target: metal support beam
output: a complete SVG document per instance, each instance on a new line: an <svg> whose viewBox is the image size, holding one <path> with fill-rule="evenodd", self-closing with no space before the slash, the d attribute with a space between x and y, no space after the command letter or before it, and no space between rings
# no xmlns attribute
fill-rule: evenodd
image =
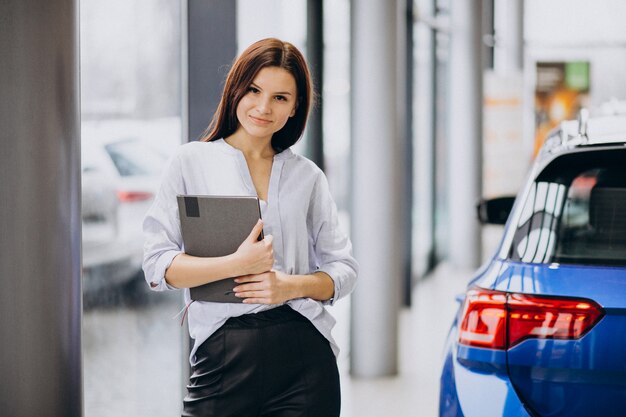
<svg viewBox="0 0 626 417"><path fill-rule="evenodd" d="M411 214L413 209L413 168L414 164L413 129L413 88L414 48L413 35L414 21L413 0L403 0L398 3L398 18L401 22L398 26L398 43L399 57L398 74L397 91L399 102L398 114L400 118L399 124L401 136L403 140L403 153L405 172L403 176L403 196L402 200L404 204L403 213L403 258L402 262L403 272L402 300L404 306L411 306L411 298L413 286L412 265L412 239L413 223Z"/></svg>
<svg viewBox="0 0 626 417"><path fill-rule="evenodd" d="M323 27L323 0L307 0L307 57L318 96L317 99L317 105L312 109L307 126L307 141L306 152L308 157L324 170L323 103L324 44Z"/></svg>
<svg viewBox="0 0 626 417"><path fill-rule="evenodd" d="M351 229L355 254L360 263L360 278L351 303L351 374L357 377L373 377L397 374L398 314L403 267L404 233L403 204L403 177L406 173L403 154L404 138L398 135L396 72L396 32L397 10L395 1L379 0L360 0L351 2L352 83L351 87L352 165L352 222Z"/></svg>
<svg viewBox="0 0 626 417"><path fill-rule="evenodd" d="M232 0L187 0L187 39L186 51L187 65L186 91L187 99L188 140L196 140L207 127L219 102L227 73L237 53L236 6L237 2Z"/></svg>
<svg viewBox="0 0 626 417"><path fill-rule="evenodd" d="M451 32L449 65L450 69L449 144L448 151L449 187L448 185L450 248L449 256L452 264L458 267L469 268L476 268L481 260L481 230L475 214L475 205L481 194L482 174L482 101L483 94L482 27L482 1L472 2L465 0L452 0L450 10Z"/></svg>
<svg viewBox="0 0 626 417"><path fill-rule="evenodd" d="M78 34L78 6L76 0L7 0L0 3L0 144L0 275L0 415L15 417L47 416L54 417L82 416L81 322L82 312L81 278L80 153Z"/></svg>
<svg viewBox="0 0 626 417"><path fill-rule="evenodd" d="M183 122L182 143L197 140L206 129L219 103L227 73L237 53L236 0L187 0L181 2L182 30L181 44L182 56L182 118ZM189 354L193 343L186 329L182 334L182 375L182 397L187 394L186 384L190 377Z"/></svg>

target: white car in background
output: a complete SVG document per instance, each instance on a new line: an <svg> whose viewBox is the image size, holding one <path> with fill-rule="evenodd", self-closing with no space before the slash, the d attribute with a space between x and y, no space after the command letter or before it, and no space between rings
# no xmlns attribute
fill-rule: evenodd
<svg viewBox="0 0 626 417"><path fill-rule="evenodd" d="M166 157L158 151L136 138L130 137L111 137L103 138L88 136L82 139L82 234L83 291L86 295L107 288L117 288L140 276L143 250L142 220L153 199L159 185L160 176Z"/></svg>

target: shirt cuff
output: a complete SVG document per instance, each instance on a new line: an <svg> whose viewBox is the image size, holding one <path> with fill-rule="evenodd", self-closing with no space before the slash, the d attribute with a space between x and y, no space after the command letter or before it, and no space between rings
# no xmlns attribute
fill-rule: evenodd
<svg viewBox="0 0 626 417"><path fill-rule="evenodd" d="M331 265L327 265L318 269L316 272L323 272L327 274L332 279L334 286L334 291L333 295L330 299L321 301L323 305L333 306L338 299L341 298L340 288L340 284L339 279L335 278L339 276L338 268L335 268Z"/></svg>
<svg viewBox="0 0 626 417"><path fill-rule="evenodd" d="M171 290L178 289L170 285L166 282L165 277L165 273L167 269L171 264L174 258L182 252L175 250L171 250L161 254L155 264L154 272L149 283L151 289L156 291Z"/></svg>

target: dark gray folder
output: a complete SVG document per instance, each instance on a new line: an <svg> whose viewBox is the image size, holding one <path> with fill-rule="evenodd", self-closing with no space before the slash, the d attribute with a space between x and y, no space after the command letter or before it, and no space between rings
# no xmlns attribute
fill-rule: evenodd
<svg viewBox="0 0 626 417"><path fill-rule="evenodd" d="M249 234L261 215L258 198L250 196L201 196L181 195L177 197L185 253L193 256L206 257L215 257L224 256L234 253ZM191 299L202 301L239 303L244 301L234 295L233 289L236 285L233 278L227 278L190 289ZM257 239L263 240L263 232Z"/></svg>

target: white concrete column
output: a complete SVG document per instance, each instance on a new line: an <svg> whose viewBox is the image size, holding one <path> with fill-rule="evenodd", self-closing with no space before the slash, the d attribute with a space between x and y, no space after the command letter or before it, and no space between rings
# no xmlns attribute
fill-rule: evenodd
<svg viewBox="0 0 626 417"><path fill-rule="evenodd" d="M449 75L448 144L447 143L449 179L448 190L448 213L450 241L449 259L454 266L465 268L476 268L481 260L481 231L476 215L475 205L481 194L482 172L481 164L482 154L482 116L483 78L481 18L482 14L482 1L452 0L450 8L450 38Z"/></svg>
<svg viewBox="0 0 626 417"><path fill-rule="evenodd" d="M503 75L507 75L511 73L521 73L523 66L523 54L524 56L523 44L524 0L496 0L495 5L495 16L494 20L495 34L494 68L497 73Z"/></svg>
<svg viewBox="0 0 626 417"><path fill-rule="evenodd" d="M402 177L406 174L402 154L403 138L398 135L396 111L397 102L396 81L396 2L385 0L356 0L351 3L352 32L351 36L352 48L351 118L352 140L352 193L351 230L355 255L360 264L360 279L352 299L351 354L351 375L358 377L372 377L397 374L398 309L400 302L400 286L402 278L404 245L403 226Z"/></svg>

